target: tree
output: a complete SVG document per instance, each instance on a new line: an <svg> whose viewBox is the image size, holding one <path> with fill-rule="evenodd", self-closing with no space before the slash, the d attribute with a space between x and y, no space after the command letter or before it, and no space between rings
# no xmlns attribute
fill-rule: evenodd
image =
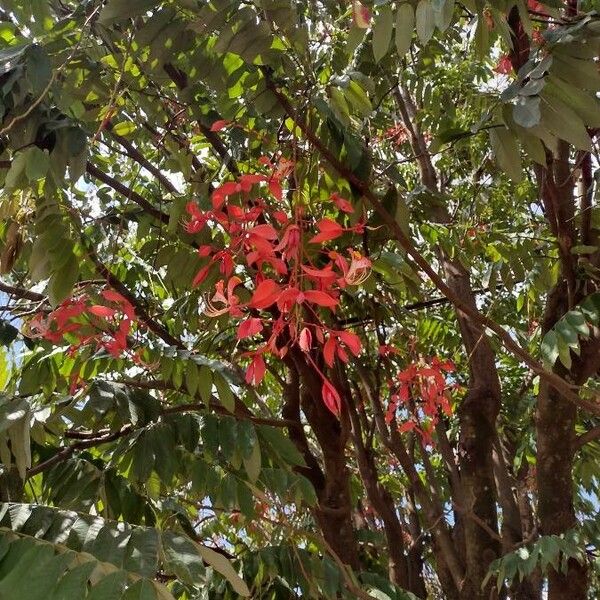
<svg viewBox="0 0 600 600"><path fill-rule="evenodd" d="M596 203L600 22L594 2L509 2L289 0L85 0L4 0L0 9L0 302L0 463L0 596L4 598L313 598L583 599L597 596L600 326L598 211Z"/></svg>

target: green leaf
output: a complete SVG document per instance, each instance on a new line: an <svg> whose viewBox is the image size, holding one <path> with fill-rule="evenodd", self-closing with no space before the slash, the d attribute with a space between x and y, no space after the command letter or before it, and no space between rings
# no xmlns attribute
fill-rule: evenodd
<svg viewBox="0 0 600 600"><path fill-rule="evenodd" d="M541 124L546 127L549 131L561 139L572 144L578 149L591 151L591 140L582 121L576 114L576 113L559 100L544 90L542 97L544 104L542 111L542 117Z"/></svg>
<svg viewBox="0 0 600 600"><path fill-rule="evenodd" d="M230 385L220 373L214 371L213 376L213 382L217 390L218 396L224 407L231 413L235 412L235 398L231 389Z"/></svg>
<svg viewBox="0 0 600 600"><path fill-rule="evenodd" d="M558 341L558 337L555 331L551 330L543 338L541 346L541 354L545 364L549 367L553 367L559 355Z"/></svg>
<svg viewBox="0 0 600 600"><path fill-rule="evenodd" d="M372 44L375 61L378 62L386 55L389 49L392 37L394 22L392 11L389 5L384 5L378 12L373 27L373 39Z"/></svg>
<svg viewBox="0 0 600 600"><path fill-rule="evenodd" d="M25 173L29 181L32 182L45 177L50 165L49 157L49 153L36 147L34 147L27 150L26 153L27 157L25 169Z"/></svg>
<svg viewBox="0 0 600 600"><path fill-rule="evenodd" d="M28 48L25 54L26 60L26 68L27 78L32 87L32 91L35 96L40 96L51 80L52 70L52 66L49 58L46 52L41 46L35 44Z"/></svg>
<svg viewBox="0 0 600 600"><path fill-rule="evenodd" d="M516 123L521 126L527 128L532 127L540 122L541 115L540 106L540 98L536 96L519 96L513 109L513 116Z"/></svg>
<svg viewBox="0 0 600 600"><path fill-rule="evenodd" d="M260 426L258 429L260 436L268 442L285 463L301 466L305 464L302 456L293 443L276 428L267 426Z"/></svg>
<svg viewBox="0 0 600 600"><path fill-rule="evenodd" d="M250 592L245 582L236 572L228 559L221 554L205 546L198 546L198 550L203 559L225 578L229 582L236 593L241 596L246 597L250 596Z"/></svg>
<svg viewBox="0 0 600 600"><path fill-rule="evenodd" d="M518 182L522 180L523 175L518 145L515 137L506 127L497 127L489 130L490 139L493 151L499 165L513 181Z"/></svg>
<svg viewBox="0 0 600 600"><path fill-rule="evenodd" d="M262 463L260 446L257 441L253 446L251 453L249 457L243 459L245 469L248 475L249 480L253 483L256 482L260 474L261 468L261 461Z"/></svg>
<svg viewBox="0 0 600 600"><path fill-rule="evenodd" d="M128 121L122 121L114 126L112 130L116 134L121 136L125 136L136 131L136 126L134 122Z"/></svg>
<svg viewBox="0 0 600 600"><path fill-rule="evenodd" d="M51 304L55 306L71 295L73 287L77 281L79 274L79 262L73 254L70 254L61 269L52 273L47 290L48 296Z"/></svg>
<svg viewBox="0 0 600 600"><path fill-rule="evenodd" d="M413 7L409 2L404 2L399 5L396 13L395 36L395 43L398 55L403 58L410 48L412 40L412 36L415 28L415 15Z"/></svg>
<svg viewBox="0 0 600 600"><path fill-rule="evenodd" d="M196 395L198 389L199 381L199 369L192 360L186 363L185 380L185 384L189 394L193 397Z"/></svg>
<svg viewBox="0 0 600 600"><path fill-rule="evenodd" d="M132 532L126 548L126 556L123 566L125 570L136 573L148 577L153 577L157 571L158 549L159 539L157 531L151 528L134 528Z"/></svg>
<svg viewBox="0 0 600 600"><path fill-rule="evenodd" d="M362 117L367 117L371 115L373 108L368 96L358 82L351 80L348 85L348 86L344 91L345 98Z"/></svg>
<svg viewBox="0 0 600 600"><path fill-rule="evenodd" d="M74 568L65 574L55 586L50 595L49 600L72 600L76 598L85 598L87 591L87 583L96 565L94 561L89 561Z"/></svg>
<svg viewBox="0 0 600 600"><path fill-rule="evenodd" d="M569 311L564 317L570 328L578 334L585 337L589 336L590 331L584 316L581 312L576 310L572 311Z"/></svg>
<svg viewBox="0 0 600 600"><path fill-rule="evenodd" d="M107 26L117 21L123 20L134 17L140 16L150 9L155 7L160 3L159 0L109 0L100 13L98 18L98 22L103 25Z"/></svg>
<svg viewBox="0 0 600 600"><path fill-rule="evenodd" d="M116 571L107 575L98 583L94 586L86 597L86 600L113 600L120 598L125 587L126 581L126 573L123 571Z"/></svg>
<svg viewBox="0 0 600 600"><path fill-rule="evenodd" d="M435 26L435 16L431 0L419 0L415 14L417 35L422 45L426 45L432 37Z"/></svg>
<svg viewBox="0 0 600 600"><path fill-rule="evenodd" d="M152 582L146 579L141 579L129 587L122 597L122 600L157 600L157 595L156 590Z"/></svg>
<svg viewBox="0 0 600 600"><path fill-rule="evenodd" d="M210 401L212 393L213 379L212 372L210 368L206 365L202 365L199 370L198 375L198 392L203 402L208 405Z"/></svg>

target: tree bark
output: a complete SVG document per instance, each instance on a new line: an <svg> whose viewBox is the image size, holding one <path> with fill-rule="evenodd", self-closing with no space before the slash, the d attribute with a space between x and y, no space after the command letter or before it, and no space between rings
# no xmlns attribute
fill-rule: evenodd
<svg viewBox="0 0 600 600"><path fill-rule="evenodd" d="M542 535L562 534L577 524L574 506L574 495L572 474L575 444L575 426L578 408L558 391L545 382L541 382L536 413L537 453L536 474L538 498L538 515ZM564 142L560 142L557 157L548 156L548 167L537 169L537 177L550 227L557 240L561 262L561 273L558 283L548 296L542 327L542 335L546 334L568 310L572 308L581 298L581 291L575 279L575 258L569 250L577 242L574 224L575 203L573 191L574 187L569 160L569 146ZM548 600L586 600L588 587L587 566L570 559L564 573L551 569L548 574ZM558 362L554 369L558 374L574 382L579 379L577 372L580 362L575 360L570 372Z"/></svg>

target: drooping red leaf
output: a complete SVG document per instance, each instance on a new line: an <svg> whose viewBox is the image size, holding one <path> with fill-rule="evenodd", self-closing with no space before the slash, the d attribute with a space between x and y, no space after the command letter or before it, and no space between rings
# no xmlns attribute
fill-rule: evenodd
<svg viewBox="0 0 600 600"><path fill-rule="evenodd" d="M299 337L298 344L302 351L309 352L311 348L312 344L312 334L309 328L305 327L301 331Z"/></svg>
<svg viewBox="0 0 600 600"><path fill-rule="evenodd" d="M341 409L341 400L340 396L338 392L332 384L327 379L323 379L322 392L322 398L324 403L327 407L335 416L339 416Z"/></svg>
<svg viewBox="0 0 600 600"><path fill-rule="evenodd" d="M211 265L206 265L200 269L194 278L192 282L192 287L196 287L202 283L206 278L208 274L210 266Z"/></svg>
<svg viewBox="0 0 600 600"><path fill-rule="evenodd" d="M336 340L334 336L330 336L324 345L323 350L323 355L325 362L330 368L333 367L337 345Z"/></svg>
<svg viewBox="0 0 600 600"><path fill-rule="evenodd" d="M249 306L256 309L263 309L272 305L277 299L281 291L280 287L275 281L268 279L264 279L257 287L250 301Z"/></svg>
<svg viewBox="0 0 600 600"><path fill-rule="evenodd" d="M257 386L261 382L264 377L266 370L266 366L262 354L257 353L248 367L246 373L245 379L248 384Z"/></svg>
<svg viewBox="0 0 600 600"><path fill-rule="evenodd" d="M341 225L335 221L325 218L318 222L316 226L320 232L308 241L311 243L320 243L335 239L342 235L344 231Z"/></svg>
<svg viewBox="0 0 600 600"><path fill-rule="evenodd" d="M417 428L417 424L413 421L406 421L398 427L398 432L403 433L411 431Z"/></svg>
<svg viewBox="0 0 600 600"><path fill-rule="evenodd" d="M88 308L88 312L96 316L103 318L109 318L113 317L116 311L115 309L101 305L93 305Z"/></svg>
<svg viewBox="0 0 600 600"><path fill-rule="evenodd" d="M361 350L361 343L360 339L357 335L352 332L343 330L337 332L338 337L351 352L357 357Z"/></svg>
<svg viewBox="0 0 600 600"><path fill-rule="evenodd" d="M282 200L283 196L283 192L282 187L280 183L277 179L271 178L268 184L269 190L273 197L278 200Z"/></svg>
<svg viewBox="0 0 600 600"><path fill-rule="evenodd" d="M338 208L343 212L350 214L354 212L354 208L350 202L336 193L333 193L330 198Z"/></svg>
<svg viewBox="0 0 600 600"><path fill-rule="evenodd" d="M298 302L301 292L295 287L288 287L281 292L277 299L277 305L280 311L285 312L283 313L289 312L295 303Z"/></svg>
<svg viewBox="0 0 600 600"><path fill-rule="evenodd" d="M217 120L211 125L210 130L210 131L214 132L218 132L226 127L231 124L231 121L227 120Z"/></svg>
<svg viewBox="0 0 600 600"><path fill-rule="evenodd" d="M342 346L338 345L336 351L337 351L337 355L340 360L345 363L349 363L349 358L348 354Z"/></svg>
<svg viewBox="0 0 600 600"><path fill-rule="evenodd" d="M329 294L325 292L317 290L307 290L303 292L307 302L313 303L323 307L334 308L340 301Z"/></svg>
<svg viewBox="0 0 600 600"><path fill-rule="evenodd" d="M101 292L101 295L106 299L113 302L122 304L123 303L128 303L128 301L119 293L111 289L106 289Z"/></svg>
<svg viewBox="0 0 600 600"><path fill-rule="evenodd" d="M263 329L263 325L261 319L253 317L240 323L237 330L237 338L242 339L253 336L258 333Z"/></svg>
<svg viewBox="0 0 600 600"><path fill-rule="evenodd" d="M277 239L277 232L274 227L268 224L260 224L253 227L249 230L249 233L257 236L266 240L273 240Z"/></svg>

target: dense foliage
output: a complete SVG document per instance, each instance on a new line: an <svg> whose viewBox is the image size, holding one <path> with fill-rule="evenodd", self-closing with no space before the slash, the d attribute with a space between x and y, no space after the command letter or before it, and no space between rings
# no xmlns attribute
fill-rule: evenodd
<svg viewBox="0 0 600 600"><path fill-rule="evenodd" d="M598 596L600 413L600 222L596 194L598 175L600 8L593 0L522 0L0 0L0 597L7 600L309 598L584 600Z"/></svg>

